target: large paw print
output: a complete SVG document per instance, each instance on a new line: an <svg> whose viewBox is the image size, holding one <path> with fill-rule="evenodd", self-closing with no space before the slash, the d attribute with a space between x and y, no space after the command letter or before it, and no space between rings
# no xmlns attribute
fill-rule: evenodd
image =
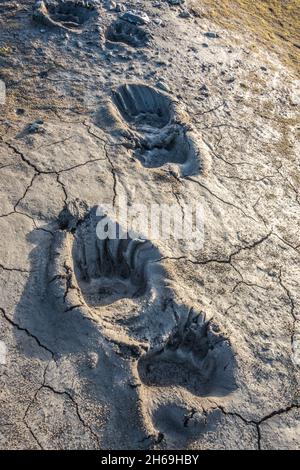
<svg viewBox="0 0 300 470"><path fill-rule="evenodd" d="M184 387L196 395L204 396L212 393L225 394L234 389L234 381L232 370L234 362L230 346L226 340L212 331L210 323L206 321L204 316L196 313L191 309L188 314L187 318L177 315L177 326L165 343L154 348L140 359L138 368L141 379L148 386L162 387L175 385Z"/></svg>

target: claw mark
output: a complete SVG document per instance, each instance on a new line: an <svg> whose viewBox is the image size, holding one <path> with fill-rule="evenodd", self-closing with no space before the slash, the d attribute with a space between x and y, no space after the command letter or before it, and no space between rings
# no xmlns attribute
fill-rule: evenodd
<svg viewBox="0 0 300 470"><path fill-rule="evenodd" d="M134 152L135 157L147 168L158 168L170 163L178 166L182 176L197 174L202 171L205 149L204 142L200 148L201 139L191 128L189 124L181 121L179 110L168 96L152 88L142 84L125 84L112 91L112 101L105 111L106 119L119 127L119 131L127 140Z"/></svg>
<svg viewBox="0 0 300 470"><path fill-rule="evenodd" d="M187 389L196 395L203 396L209 395L213 391L218 390L218 394L227 394L234 390L235 386L232 371L234 360L229 343L210 331L210 322L206 321L204 314L198 314L191 308L184 321L180 319L175 330L171 334L165 343L154 348L140 359L138 368L141 379L147 386L164 386L179 385ZM227 363L231 367L224 367Z"/></svg>

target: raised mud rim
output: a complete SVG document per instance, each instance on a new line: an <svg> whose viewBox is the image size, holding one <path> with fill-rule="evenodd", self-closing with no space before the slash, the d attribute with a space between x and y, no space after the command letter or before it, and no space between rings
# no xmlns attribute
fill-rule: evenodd
<svg viewBox="0 0 300 470"><path fill-rule="evenodd" d="M61 0L54 0L50 1L40 0L36 0L36 1L33 7L33 19L37 22L49 27L67 30L68 32L80 33L84 30L87 23L98 15L98 12L95 5L88 1L80 0L69 0L65 1Z"/></svg>
<svg viewBox="0 0 300 470"><path fill-rule="evenodd" d="M146 168L153 169L165 166L180 177L202 174L211 165L207 164L210 160L208 149L201 137L192 126L186 113L181 105L168 94L152 86L147 85L142 82L129 82L112 89L111 94L111 99L104 104L98 116L98 125L106 127L116 138L121 137L124 145L132 149L134 157Z"/></svg>
<svg viewBox="0 0 300 470"><path fill-rule="evenodd" d="M48 271L48 280L52 298L60 310L69 311L78 308L84 309L84 316L90 312L93 317L97 309L98 314L100 308L113 303L124 298L138 299L140 297L156 298L160 296L164 297L169 295L169 291L165 283L166 274L159 260L161 256L157 248L150 242L146 240L136 239L99 240L96 233L97 223L102 219L96 215L97 208L93 208L85 214L81 213L77 218L70 214L67 207L60 216L61 226L54 234Z"/></svg>

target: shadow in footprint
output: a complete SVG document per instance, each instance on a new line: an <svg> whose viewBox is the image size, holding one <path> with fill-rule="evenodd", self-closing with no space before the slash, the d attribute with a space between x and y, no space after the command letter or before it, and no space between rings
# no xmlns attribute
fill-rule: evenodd
<svg viewBox="0 0 300 470"><path fill-rule="evenodd" d="M178 318L177 327L171 334L164 345L149 352L140 359L138 369L142 382L147 385L156 387L179 386L198 396L224 396L230 394L236 387L234 377L235 360L230 346L227 340L211 330L209 322L206 322L201 314L197 314L191 309L187 319Z"/></svg>
<svg viewBox="0 0 300 470"><path fill-rule="evenodd" d="M91 3L80 0L69 0L65 1L61 0L48 2L41 0L35 2L33 13L34 20L47 26L53 27L57 27L69 30L70 31L80 31L85 23L87 22L97 14L95 9Z"/></svg>
<svg viewBox="0 0 300 470"><path fill-rule="evenodd" d="M129 45L133 47L142 47L146 46L149 42L150 38L150 33L141 27L133 24L127 21L121 20L123 19L118 19L111 24L108 28L106 35L107 39L112 42L123 43Z"/></svg>
<svg viewBox="0 0 300 470"><path fill-rule="evenodd" d="M143 296L153 297L164 296L168 290L164 283L164 270L158 261L161 257L158 249L149 241L123 231L119 224L97 213L97 206L90 210L84 217L79 219L78 223L74 222L74 216L68 207L60 216L60 229L55 232L51 250L49 269L49 288L59 308L68 311L80 308L87 314L87 308L96 308L111 304L121 299L137 299ZM107 232L103 229L111 222ZM108 237L109 229L114 232Z"/></svg>
<svg viewBox="0 0 300 470"><path fill-rule="evenodd" d="M151 87L141 84L125 84L112 91L112 101L97 114L96 124L109 128L114 135L121 135L127 139L128 146L133 148L134 155L146 168L157 168L168 164L177 168L182 176L197 174L202 171L204 152L204 146L201 150L199 136L192 130L190 124L182 121L178 108L169 96Z"/></svg>
<svg viewBox="0 0 300 470"><path fill-rule="evenodd" d="M153 414L153 423L156 429L159 429L164 438L165 444L168 448L185 449L192 443L199 439L205 434L214 432L220 423L222 417L220 410L212 410L208 412L204 411L189 410L182 405L177 405L173 403L160 406Z"/></svg>

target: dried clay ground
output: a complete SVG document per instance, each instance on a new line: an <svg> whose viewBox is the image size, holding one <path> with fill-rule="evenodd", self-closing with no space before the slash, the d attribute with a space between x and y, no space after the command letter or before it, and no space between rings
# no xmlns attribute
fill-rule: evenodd
<svg viewBox="0 0 300 470"><path fill-rule="evenodd" d="M0 78L6 85L6 102L0 106L0 449L299 449L300 281L299 104L297 2L188 1L176 6L167 1L116 2L91 2L88 8L79 2L69 14L61 6L46 13L36 8L33 20L33 1L0 1ZM131 206L135 203L176 205L182 212L186 204L202 205L205 223L204 243L192 247L184 240L135 240L104 242L96 238L96 204L115 204L125 196ZM140 26L119 17L135 7L147 14L150 21Z"/></svg>

